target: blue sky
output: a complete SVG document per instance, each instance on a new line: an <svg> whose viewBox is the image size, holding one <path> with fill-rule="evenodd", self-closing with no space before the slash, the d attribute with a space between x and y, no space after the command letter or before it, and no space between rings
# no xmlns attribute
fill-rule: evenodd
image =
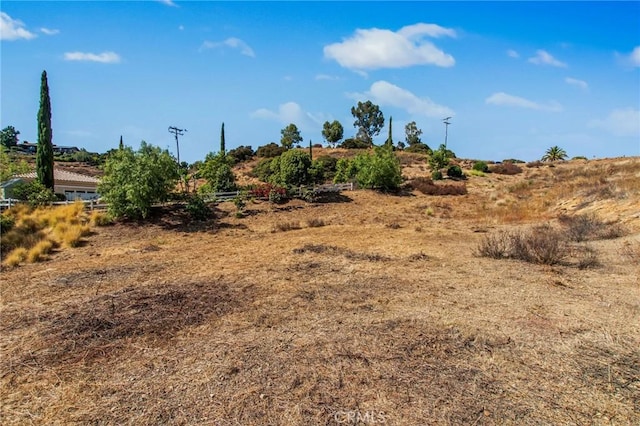
<svg viewBox="0 0 640 426"><path fill-rule="evenodd" d="M379 105L387 120L392 115L394 141L404 140L404 124L414 120L423 131L423 141L435 148L445 140L443 118L452 116L447 145L460 157L493 160L516 158L528 161L540 158L549 146L559 145L571 156L603 157L640 156L640 2L185 2L181 1L41 2L3 0L1 7L1 63L0 128L12 125L21 132L20 139L35 142L41 71L48 71L55 145L73 145L100 152L116 147L121 134L126 144L138 148L141 139L175 152L175 141L167 129L170 125L188 129L180 141L180 159L193 162L218 149L221 123L225 122L227 148L279 142L281 129L293 121L300 129L305 142L322 143L322 123L336 119L344 125L346 138L356 134L350 109L359 101L368 99ZM375 140L380 144L387 136L387 126Z"/></svg>

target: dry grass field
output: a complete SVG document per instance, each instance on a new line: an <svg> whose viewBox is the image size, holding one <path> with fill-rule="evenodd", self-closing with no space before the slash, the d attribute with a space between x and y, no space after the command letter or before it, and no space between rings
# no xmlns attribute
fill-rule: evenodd
<svg viewBox="0 0 640 426"><path fill-rule="evenodd" d="M525 167L520 175L469 176L466 196L428 196L413 190L396 196L358 190L310 204L297 200L281 205L250 201L244 218L236 218L233 202L215 206L216 219L205 223L191 222L181 210L167 208L146 224L124 223L94 228L79 247L54 249L47 261L2 269L0 325L0 417L3 425L45 424L146 425L324 425L347 424L438 425L640 424L640 157ZM478 246L489 237L546 224L563 236L566 226L557 219L589 214L601 220L598 236L582 242L564 241L561 261L550 265L478 256ZM428 165L406 157L404 173L407 177L428 176Z"/></svg>

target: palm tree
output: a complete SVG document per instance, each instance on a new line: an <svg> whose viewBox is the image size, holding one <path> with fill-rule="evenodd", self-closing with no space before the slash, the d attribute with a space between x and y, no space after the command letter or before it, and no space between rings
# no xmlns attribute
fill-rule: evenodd
<svg viewBox="0 0 640 426"><path fill-rule="evenodd" d="M557 146L553 146L546 151L544 156L542 157L542 161L553 161L564 160L567 156L567 154L565 150Z"/></svg>

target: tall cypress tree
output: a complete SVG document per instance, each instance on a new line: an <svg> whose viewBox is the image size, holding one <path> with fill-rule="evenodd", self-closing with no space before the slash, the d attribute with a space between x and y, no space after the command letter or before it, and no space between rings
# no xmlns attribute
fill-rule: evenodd
<svg viewBox="0 0 640 426"><path fill-rule="evenodd" d="M51 114L51 108L46 70L42 72L41 80L40 105L37 118L38 124L38 135L36 161L37 178L39 182L47 188L54 190L54 172L53 168L54 162L52 139Z"/></svg>
<svg viewBox="0 0 640 426"><path fill-rule="evenodd" d="M224 122L222 123L221 132L220 151L224 156L226 153L225 141Z"/></svg>
<svg viewBox="0 0 640 426"><path fill-rule="evenodd" d="M392 129L392 117L390 117L389 124L389 131L388 138L386 142L387 145L389 146L393 146Z"/></svg>
<svg viewBox="0 0 640 426"><path fill-rule="evenodd" d="M121 134L119 144L119 150L123 150L124 148L123 139Z"/></svg>

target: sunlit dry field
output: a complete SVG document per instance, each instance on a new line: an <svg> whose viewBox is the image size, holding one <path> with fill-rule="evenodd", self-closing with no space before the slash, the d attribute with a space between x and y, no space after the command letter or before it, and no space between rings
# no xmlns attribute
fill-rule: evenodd
<svg viewBox="0 0 640 426"><path fill-rule="evenodd" d="M244 425L376 424L405 425L581 424L628 425L640 422L640 158L619 158L523 168L521 175L469 176L466 196L428 196L409 189L399 196L352 190L313 204L297 200L281 205L249 201L245 217L236 218L233 202L215 206L216 219L204 223L192 222L177 208L166 208L147 224L125 223L93 228L80 247L54 250L46 261L2 269L0 391L2 424L179 424ZM548 224L564 232L558 217L590 213L617 230L604 238L566 245L567 255L559 264L547 265L478 256L478 245L490 235ZM406 159L405 176L429 175L428 166ZM581 261L579 247L588 247L593 262Z"/></svg>

